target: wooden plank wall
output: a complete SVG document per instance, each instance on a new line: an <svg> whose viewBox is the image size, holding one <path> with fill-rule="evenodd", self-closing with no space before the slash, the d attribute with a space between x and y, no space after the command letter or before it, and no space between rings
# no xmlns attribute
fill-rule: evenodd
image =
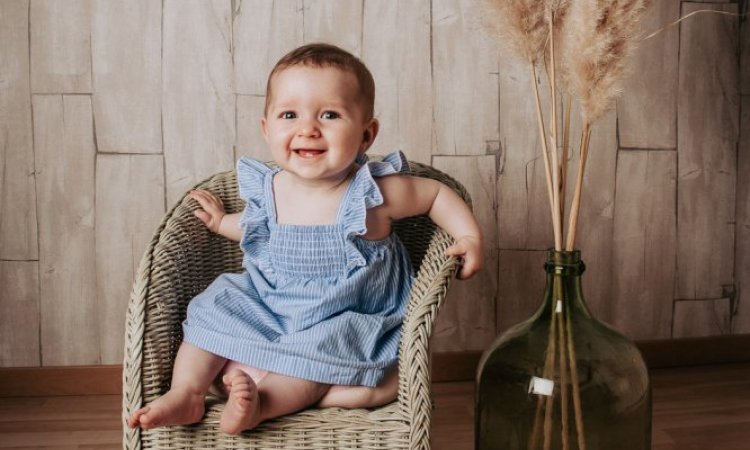
<svg viewBox="0 0 750 450"><path fill-rule="evenodd" d="M214 172L232 168L239 155L268 158L259 129L267 74L279 56L299 44L320 40L335 43L364 58L377 80L376 112L382 129L373 151L381 154L400 147L414 160L429 163L463 181L473 198L475 210L486 236L486 270L468 283L455 283L435 331L435 351L481 351L501 331L532 314L542 297L544 251L553 243L528 72L479 29L479 2L468 0L362 0L182 0L113 2L102 0L3 0L0 4L0 348L0 367L112 364L121 362L125 310L135 266L161 216L190 186ZM750 283L750 25L735 16L700 13L641 43L623 97L595 128L578 240L588 267L584 287L593 312L636 340L750 333L750 308L744 295ZM747 1L653 1L642 25L644 34L699 9L746 13Z"/></svg>
<svg viewBox="0 0 750 450"><path fill-rule="evenodd" d="M746 18L740 25L740 37L739 86L741 102L740 109L740 141L738 154L737 175L737 189L736 196L737 212L735 270L735 286L747 288L750 284L750 19ZM746 301L736 301L731 305L733 314L732 327L732 333L750 333L750 305ZM750 4L745 0L741 12L747 15L750 11Z"/></svg>

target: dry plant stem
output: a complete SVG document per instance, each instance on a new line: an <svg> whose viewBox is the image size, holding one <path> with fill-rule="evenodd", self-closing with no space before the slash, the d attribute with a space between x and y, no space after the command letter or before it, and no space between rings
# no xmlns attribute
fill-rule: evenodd
<svg viewBox="0 0 750 450"><path fill-rule="evenodd" d="M550 442L551 428L548 433L547 426L550 422L548 415L552 409L552 402L553 396L548 396L544 397L540 395L538 399L533 428L531 436L529 440L529 450L535 450L539 442L538 440L540 433L540 423L543 413L545 414L544 425L544 448L547 449ZM548 343L545 355L545 362L542 377L549 380L554 380L555 361L556 349L556 334L555 309L553 304L550 313L550 329L548 335ZM559 277L555 275L555 281ZM555 291L553 286L553 293Z"/></svg>
<svg viewBox="0 0 750 450"><path fill-rule="evenodd" d="M560 183L561 197L560 212L561 220L564 221L565 215L566 190L567 184L567 173L569 153L570 137L570 116L572 104L572 96L568 95L564 97L566 98L563 120L564 123L563 134L562 155L560 165Z"/></svg>
<svg viewBox="0 0 750 450"><path fill-rule="evenodd" d="M740 18L749 16L746 14L739 14L726 11L710 10L697 10L683 16L667 25L656 30L644 37L636 39L639 43L655 36L669 28L678 24L684 20L694 15L705 13L710 13L738 17Z"/></svg>
<svg viewBox="0 0 750 450"><path fill-rule="evenodd" d="M528 450L536 450L538 443L538 438L540 433L539 429L541 421L541 417L544 410L543 406L546 398L540 395L537 398L537 402L535 414L534 422L531 435L528 444Z"/></svg>
<svg viewBox="0 0 750 450"><path fill-rule="evenodd" d="M566 334L565 317L568 312L568 308L563 308L558 312L556 307L557 312L556 316L558 331L558 338L560 343L559 362L561 398L561 436L562 450L568 450L569 446L568 399L568 385L567 376L568 368L566 350ZM570 300L563 297L563 292L562 288L558 297L565 305Z"/></svg>
<svg viewBox="0 0 750 450"><path fill-rule="evenodd" d="M591 134L591 126L589 122L586 122L582 131L580 149L580 157L575 189L570 211L569 222L566 245L566 251L573 251L575 245L576 229L580 207L583 179Z"/></svg>
<svg viewBox="0 0 750 450"><path fill-rule="evenodd" d="M545 401L545 397L541 396L537 396L537 402L534 422L532 432L530 438L528 442L528 450L536 450L538 443L538 438L540 433L539 429L541 421L541 417L544 410L543 406Z"/></svg>
<svg viewBox="0 0 750 450"><path fill-rule="evenodd" d="M547 146L546 134L540 99L539 90L537 84L536 66L531 62L530 64L532 75L531 81L534 89L536 103L537 119L541 142L542 146L542 150L545 169L545 177L546 181L550 206L550 211L554 218L555 205L553 191L553 184L551 175L551 171ZM556 251L562 244L562 233L557 234L557 229L553 227Z"/></svg>
<svg viewBox="0 0 750 450"><path fill-rule="evenodd" d="M573 341L572 330L572 326L569 311L569 305L566 306L566 318L567 344L568 357L570 365L571 384L573 391L573 399L578 447L578 450L586 450L585 430L581 405L580 393L578 381L576 355Z"/></svg>
<svg viewBox="0 0 750 450"><path fill-rule="evenodd" d="M562 242L557 240L557 236L562 236L562 226L560 202L559 165L558 161L557 142L556 92L555 73L555 68L554 23L554 12L550 12L549 29L550 55L550 63L551 67L549 81L550 87L551 127L551 134L550 138L551 142L552 183L553 187L553 223L555 238L555 250L559 251L562 250Z"/></svg>
<svg viewBox="0 0 750 450"><path fill-rule="evenodd" d="M550 394L546 399L544 423L544 443L543 450L551 450L552 433L553 435L552 424L552 412L554 404L554 396Z"/></svg>
<svg viewBox="0 0 750 450"><path fill-rule="evenodd" d="M545 371L544 378L551 380L555 380L555 364L557 348L556 335L556 304L558 288L561 280L559 274L555 274L553 280L553 304L551 309L550 328L548 339L547 356L545 364ZM544 435L544 450L550 450L552 434L552 413L554 402L554 395L548 395L545 400Z"/></svg>

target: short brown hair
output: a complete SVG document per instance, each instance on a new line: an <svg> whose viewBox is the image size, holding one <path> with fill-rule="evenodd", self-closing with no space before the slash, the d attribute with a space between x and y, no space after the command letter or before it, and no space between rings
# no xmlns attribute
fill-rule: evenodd
<svg viewBox="0 0 750 450"><path fill-rule="evenodd" d="M271 96L271 81L276 74L287 68L299 65L317 67L333 67L353 74L357 78L365 109L365 117L368 121L373 117L374 111L375 84L372 74L361 60L345 50L333 45L324 43L312 43L297 48L288 53L278 61L268 76L264 114L266 116Z"/></svg>

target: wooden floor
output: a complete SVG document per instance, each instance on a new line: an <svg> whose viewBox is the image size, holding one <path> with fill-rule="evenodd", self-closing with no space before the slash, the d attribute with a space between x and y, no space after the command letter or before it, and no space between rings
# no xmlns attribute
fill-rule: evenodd
<svg viewBox="0 0 750 450"><path fill-rule="evenodd" d="M656 370L651 373L654 397L653 414L653 450L750 450L750 363L728 365ZM0 398L0 449L94 449L103 450L120 448L120 397L110 396L19 398ZM437 383L434 390L436 405L433 423L433 450L473 450L473 383Z"/></svg>

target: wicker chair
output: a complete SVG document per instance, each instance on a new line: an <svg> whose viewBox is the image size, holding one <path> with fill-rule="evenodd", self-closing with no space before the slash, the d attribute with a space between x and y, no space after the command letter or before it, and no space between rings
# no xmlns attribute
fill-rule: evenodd
<svg viewBox="0 0 750 450"><path fill-rule="evenodd" d="M312 409L266 422L254 430L235 437L220 433L218 425L224 403L209 395L204 419L198 424L134 431L124 425L124 449L148 449L428 449L431 417L430 372L428 344L435 318L456 267L456 260L442 254L453 240L424 216L404 219L395 225L396 231L408 249L417 275L412 291L400 343L399 388L397 401L379 408L350 410L338 408ZM238 245L208 231L192 213L198 204L185 196L165 217L147 248L136 277L128 309L123 377L123 420L135 410L166 392L169 386L174 358L182 339L181 326L188 302L221 273L241 271L241 255ZM223 199L228 212L240 211L244 206L237 194L235 172L218 173L198 186L212 191ZM438 179L454 189L469 203L468 194L458 182L431 167L412 162L410 171L414 175Z"/></svg>

